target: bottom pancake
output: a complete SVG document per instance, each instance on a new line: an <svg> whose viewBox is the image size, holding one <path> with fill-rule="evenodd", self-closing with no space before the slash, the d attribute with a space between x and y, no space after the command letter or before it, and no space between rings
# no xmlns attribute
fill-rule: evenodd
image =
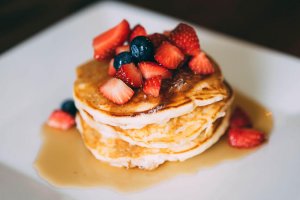
<svg viewBox="0 0 300 200"><path fill-rule="evenodd" d="M183 151L174 151L169 149L151 148L147 148L135 145L132 145L117 137L103 137L103 135L90 126L82 119L80 115L77 115L77 125L83 139L85 145L97 159L108 163L113 166L131 168L137 167L142 169L151 170L157 167L167 161L183 161L199 154L203 152L219 140L219 139L225 132L229 124L230 112L229 110L224 117L219 119L210 127L199 134L199 137L193 140L193 145Z"/></svg>

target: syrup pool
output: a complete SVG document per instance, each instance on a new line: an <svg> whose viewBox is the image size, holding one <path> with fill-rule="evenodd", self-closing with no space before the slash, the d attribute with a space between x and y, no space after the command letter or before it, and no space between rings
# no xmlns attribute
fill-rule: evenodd
<svg viewBox="0 0 300 200"><path fill-rule="evenodd" d="M252 149L238 149L230 147L227 142L227 136L226 134L214 145L203 153L195 157L189 159L183 162L169 162L152 171L148 171L137 169L128 169L112 167L107 164L97 160L93 156L85 147L78 132L75 128L67 131L60 131L44 125L42 129L42 133L43 143L34 165L40 176L53 185L60 187L108 187L113 188L119 191L137 191L171 179L178 175L183 174L193 175L203 169L212 168L221 163L241 159L266 145L271 145L266 143L260 147ZM273 125L272 113L260 104L239 93L236 94L235 104L241 106L249 115L253 122L254 127L263 131L269 136Z"/></svg>

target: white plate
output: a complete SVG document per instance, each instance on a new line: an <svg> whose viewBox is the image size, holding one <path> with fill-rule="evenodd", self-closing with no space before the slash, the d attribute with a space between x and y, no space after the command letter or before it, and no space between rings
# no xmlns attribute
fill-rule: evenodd
<svg viewBox="0 0 300 200"><path fill-rule="evenodd" d="M242 159L229 161L192 175L181 175L136 193L119 193L113 190L104 188L86 189L61 189L51 186L38 176L32 165L41 144L40 135L40 127L52 110L59 105L62 100L71 96L72 83L75 77L74 67L92 57L91 39L96 35L117 23L123 18L128 19L132 24L141 23L151 32L169 29L177 24L178 20L138 8L114 2L97 3L68 18L35 36L2 55L0 59L0 185L0 199L153 199L252 199L300 199L300 134L299 130L300 126L300 63L299 59L272 51L228 37L208 31L203 28L198 29L202 47L217 60L221 66L228 81L235 87L269 108L274 114L275 125L269 143L258 151Z"/></svg>

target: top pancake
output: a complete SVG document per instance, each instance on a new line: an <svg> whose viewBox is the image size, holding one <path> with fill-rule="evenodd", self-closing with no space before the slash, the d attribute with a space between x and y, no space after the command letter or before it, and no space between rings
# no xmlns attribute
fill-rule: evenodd
<svg viewBox="0 0 300 200"><path fill-rule="evenodd" d="M177 117L190 112L198 106L204 106L222 100L228 96L228 92L223 82L223 77L217 64L210 58L215 68L215 73L207 76L196 75L185 66L175 72L172 79L163 81L159 97L156 98L146 94L140 89L137 90L131 100L127 103L123 105L118 105L105 98L99 91L99 87L103 84L110 78L107 73L108 63L95 61L90 61L78 67L77 72L77 79L74 84L74 88L73 93L75 101L77 107L84 110L90 114L96 121L108 124L114 126L118 126L125 129L132 128L141 128L148 124L165 122L172 118Z"/></svg>

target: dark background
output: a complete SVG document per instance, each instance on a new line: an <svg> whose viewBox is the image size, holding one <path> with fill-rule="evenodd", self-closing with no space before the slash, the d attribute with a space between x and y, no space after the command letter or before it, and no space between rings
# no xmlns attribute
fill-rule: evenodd
<svg viewBox="0 0 300 200"><path fill-rule="evenodd" d="M262 0L258 1L254 0L125 0L125 2L143 7L192 22L215 31L221 32L233 36L296 56L300 57L300 0ZM0 54L27 38L50 25L92 3L97 2L94 0L0 0Z"/></svg>

